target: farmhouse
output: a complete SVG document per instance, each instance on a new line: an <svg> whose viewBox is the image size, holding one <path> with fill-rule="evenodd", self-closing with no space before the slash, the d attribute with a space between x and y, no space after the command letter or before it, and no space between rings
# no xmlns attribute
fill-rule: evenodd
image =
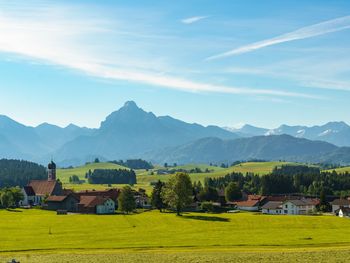
<svg viewBox="0 0 350 263"><path fill-rule="evenodd" d="M136 207L141 208L151 208L151 204L150 206L148 195L147 197L146 192L145 190L140 188L138 191L133 190L134 197L135 199Z"/></svg>
<svg viewBox="0 0 350 263"><path fill-rule="evenodd" d="M282 208L283 202L281 201L270 201L268 202L262 206L262 213L265 214L283 214L283 210Z"/></svg>
<svg viewBox="0 0 350 263"><path fill-rule="evenodd" d="M21 189L22 195L23 193L23 198L19 203L20 206L31 206L39 204L41 200L38 196L35 195L34 189L30 186L25 186Z"/></svg>
<svg viewBox="0 0 350 263"><path fill-rule="evenodd" d="M46 201L46 202L43 206L44 209L57 211L58 210L63 210L71 212L76 212L77 210L77 205L79 202L79 197L73 194L68 194L70 195L56 196L49 196Z"/></svg>
<svg viewBox="0 0 350 263"><path fill-rule="evenodd" d="M291 200L287 200L283 202L282 206L283 210L283 214L292 215L304 215L314 210L319 203L319 200L315 199L307 199L303 198L301 199Z"/></svg>
<svg viewBox="0 0 350 263"><path fill-rule="evenodd" d="M96 196L80 196L80 201L77 205L77 211L81 213L87 213L106 214L113 214L115 211L115 203L112 199L108 197Z"/></svg>
<svg viewBox="0 0 350 263"><path fill-rule="evenodd" d="M118 198L120 193L120 190L118 189L112 188L114 189L100 190L99 191L93 190L87 190L78 192L75 194L81 198L83 196L93 196L108 197L114 202L116 207L117 207Z"/></svg>
<svg viewBox="0 0 350 263"><path fill-rule="evenodd" d="M341 207L348 208L350 207L350 200L348 199L335 199L332 203L331 201L332 208L332 212L335 213L337 213L335 212L341 208Z"/></svg>
<svg viewBox="0 0 350 263"><path fill-rule="evenodd" d="M229 205L231 203L235 205L237 209L247 211L259 211L260 208L263 204L266 199L266 196L256 195L247 195L245 200L236 201L232 202L228 202Z"/></svg>

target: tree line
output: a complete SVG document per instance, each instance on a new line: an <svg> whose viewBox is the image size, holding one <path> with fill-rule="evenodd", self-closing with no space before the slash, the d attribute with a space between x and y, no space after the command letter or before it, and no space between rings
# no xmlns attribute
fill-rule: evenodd
<svg viewBox="0 0 350 263"><path fill-rule="evenodd" d="M19 186L21 187L27 185L30 180L40 180L47 179L47 171L45 167L41 165L31 162L20 160L16 160L0 159L0 188L9 187Z"/></svg>
<svg viewBox="0 0 350 263"><path fill-rule="evenodd" d="M305 166L301 165L284 165L280 167L275 167L271 173L262 176L252 173L247 173L245 174L233 172L223 177L215 178L206 178L204 183L211 187L217 189L221 189L228 185L231 182L235 182L241 190L250 193L267 195L272 194L282 194L299 193L319 196L323 192L327 195L339 195L337 196L348 195L350 192L350 173L347 172L343 173L320 171L320 169L316 167Z"/></svg>
<svg viewBox="0 0 350 263"><path fill-rule="evenodd" d="M110 163L118 164L119 165L130 168L131 169L153 169L154 167L151 163L141 159L129 159L125 161L122 160L116 161L110 161Z"/></svg>
<svg viewBox="0 0 350 263"><path fill-rule="evenodd" d="M89 171L86 176L88 178L88 182L91 184L129 184L131 185L136 184L136 175L134 171L133 170L121 169L112 169L114 170L106 169L95 169L93 172Z"/></svg>

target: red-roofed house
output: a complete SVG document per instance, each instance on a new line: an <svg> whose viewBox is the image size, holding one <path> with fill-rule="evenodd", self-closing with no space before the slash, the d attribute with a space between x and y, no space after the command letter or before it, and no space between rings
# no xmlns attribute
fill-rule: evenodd
<svg viewBox="0 0 350 263"><path fill-rule="evenodd" d="M80 201L77 206L77 211L81 213L87 213L106 214L111 214L115 213L115 203L110 197L104 196L86 196L82 195L81 197L80 195Z"/></svg>

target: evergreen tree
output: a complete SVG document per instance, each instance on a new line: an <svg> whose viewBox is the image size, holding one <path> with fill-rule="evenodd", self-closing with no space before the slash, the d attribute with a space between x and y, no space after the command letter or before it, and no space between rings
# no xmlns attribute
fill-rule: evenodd
<svg viewBox="0 0 350 263"><path fill-rule="evenodd" d="M154 186L151 197L151 200L152 206L158 209L159 209L160 212L162 212L162 210L165 206L162 195L162 190L165 184L159 180L158 181Z"/></svg>
<svg viewBox="0 0 350 263"><path fill-rule="evenodd" d="M228 186L225 189L225 195L226 201L233 201L238 199L242 197L242 194L237 184L233 182L230 182Z"/></svg>

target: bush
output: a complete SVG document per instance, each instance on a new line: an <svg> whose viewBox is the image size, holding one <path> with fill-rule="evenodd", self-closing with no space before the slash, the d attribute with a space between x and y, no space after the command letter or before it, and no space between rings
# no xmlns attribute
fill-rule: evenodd
<svg viewBox="0 0 350 263"><path fill-rule="evenodd" d="M214 212L214 206L212 202L202 202L201 205L201 210L203 210L205 212Z"/></svg>

